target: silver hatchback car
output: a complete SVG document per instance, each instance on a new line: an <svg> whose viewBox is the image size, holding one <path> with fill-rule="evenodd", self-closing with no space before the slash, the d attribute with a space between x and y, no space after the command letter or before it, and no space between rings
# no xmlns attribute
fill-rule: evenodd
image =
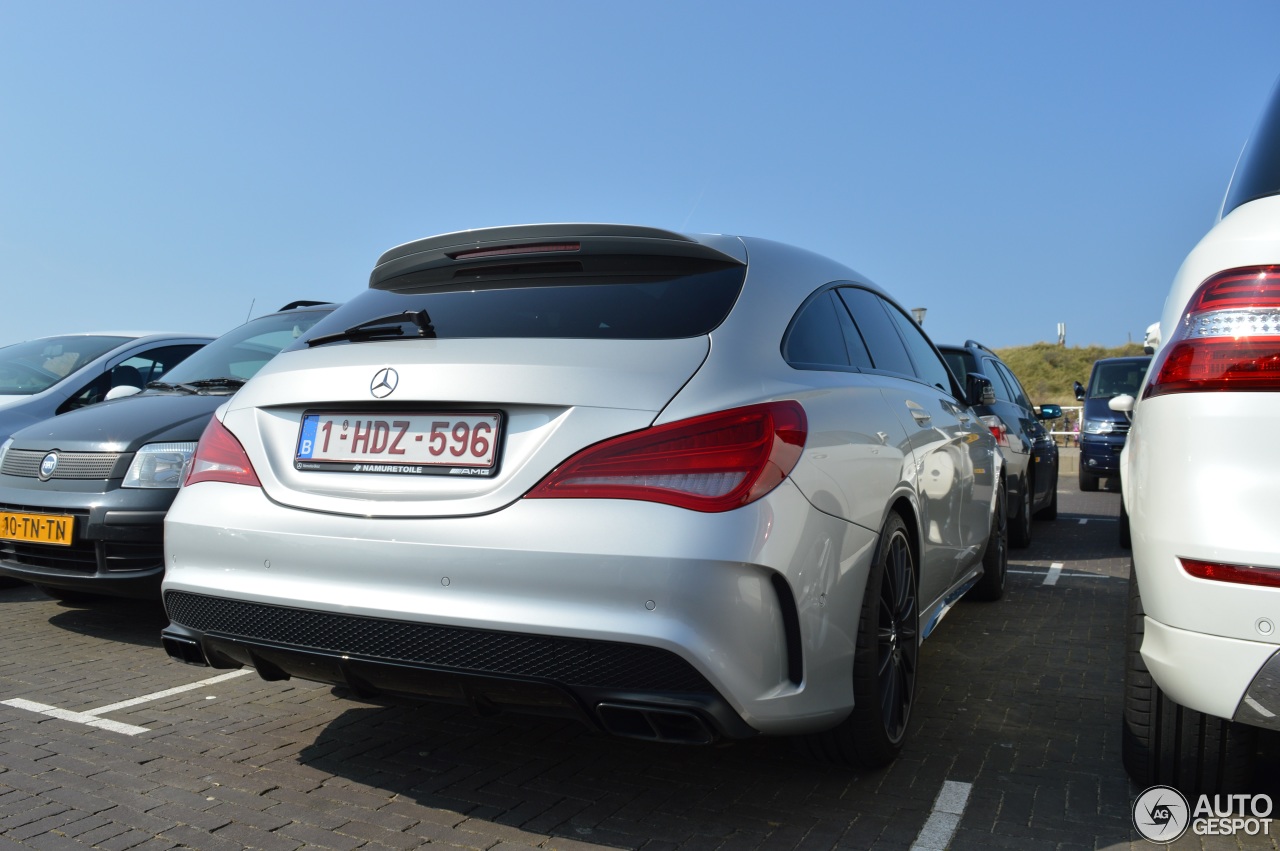
<svg viewBox="0 0 1280 851"><path fill-rule="evenodd" d="M296 677L343 687L355 695L461 702L478 708L569 714L613 735L696 744L763 734L802 735L820 757L869 766L891 761L904 740L915 695L919 646L963 593L996 600L1004 589L1006 558L1001 459L991 434L969 406L992 393L981 375L962 389L920 327L882 291L848 268L803 250L759 239L685 235L646 227L568 224L493 228L430 237L383 254L365 291L329 316L257 374L210 421L166 522L165 647L179 661L217 667L252 666L266 680Z"/></svg>

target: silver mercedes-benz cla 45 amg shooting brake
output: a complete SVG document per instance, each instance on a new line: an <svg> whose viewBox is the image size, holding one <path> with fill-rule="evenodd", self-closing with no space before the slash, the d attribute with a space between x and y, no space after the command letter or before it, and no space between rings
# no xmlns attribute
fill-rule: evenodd
<svg viewBox="0 0 1280 851"><path fill-rule="evenodd" d="M166 523L165 649L181 661L223 668L251 665L266 680L294 677L340 686L354 695L459 702L480 708L569 714L608 734L697 744L764 734L800 736L821 757L862 765L886 764L904 741L915 696L920 644L962 594L998 599L1007 573L1000 458L990 431L969 407L992 392L981 374L962 389L920 327L883 291L840 263L758 238L686 235L636 226L566 224L492 228L431 237L389 250L374 267L369 288L323 320L265 367L219 410L202 437Z"/></svg>

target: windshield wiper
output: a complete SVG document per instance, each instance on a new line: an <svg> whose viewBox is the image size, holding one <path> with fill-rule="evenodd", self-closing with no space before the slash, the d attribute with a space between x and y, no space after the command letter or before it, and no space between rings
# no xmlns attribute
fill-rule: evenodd
<svg viewBox="0 0 1280 851"><path fill-rule="evenodd" d="M214 378L197 380L183 383L177 386L192 393L207 394L211 391L222 390L236 390L247 381L244 379L229 377Z"/></svg>
<svg viewBox="0 0 1280 851"><path fill-rule="evenodd" d="M417 337L436 339L436 332L427 311L423 309L418 311L406 311L369 320L348 328L343 331L313 338L307 341L307 345L311 347L341 340L364 341L380 337L395 337L404 336L403 324L411 322L417 327Z"/></svg>
<svg viewBox="0 0 1280 851"><path fill-rule="evenodd" d="M154 389L164 391L176 391L188 394L192 394L196 393L196 389L183 385L172 384L157 380L148 382L146 386L147 390Z"/></svg>

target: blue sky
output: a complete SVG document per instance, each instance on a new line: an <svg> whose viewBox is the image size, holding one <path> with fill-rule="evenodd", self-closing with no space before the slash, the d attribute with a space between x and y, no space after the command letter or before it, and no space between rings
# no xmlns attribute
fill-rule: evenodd
<svg viewBox="0 0 1280 851"><path fill-rule="evenodd" d="M131 328L218 333L297 298L344 300L361 290L379 253L404 241L453 230L537 221L607 221L772 238L829 254L881 284L906 307L927 307L925 329L939 343L975 338L995 348L1056 340L1057 322L1066 323L1068 345L1121 345L1158 319L1165 293L1181 259L1213 222L1237 155L1280 70L1272 35L1280 30L1280 3L1267 2L679 2L79 2L0 0L0 344L61 332Z"/></svg>

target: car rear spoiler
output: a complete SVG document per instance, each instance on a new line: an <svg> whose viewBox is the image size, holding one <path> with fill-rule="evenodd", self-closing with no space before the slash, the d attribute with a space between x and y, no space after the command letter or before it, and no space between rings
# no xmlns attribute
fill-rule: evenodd
<svg viewBox="0 0 1280 851"><path fill-rule="evenodd" d="M409 275L414 287L447 285L460 279L491 275L536 274L541 266L551 271L557 265L607 257L647 258L653 261L687 261L689 266L746 266L746 251L739 239L713 236L700 239L661 229L627 225L593 224L537 224L470 230L424 238L388 250L379 259L370 277L370 289L398 289Z"/></svg>

